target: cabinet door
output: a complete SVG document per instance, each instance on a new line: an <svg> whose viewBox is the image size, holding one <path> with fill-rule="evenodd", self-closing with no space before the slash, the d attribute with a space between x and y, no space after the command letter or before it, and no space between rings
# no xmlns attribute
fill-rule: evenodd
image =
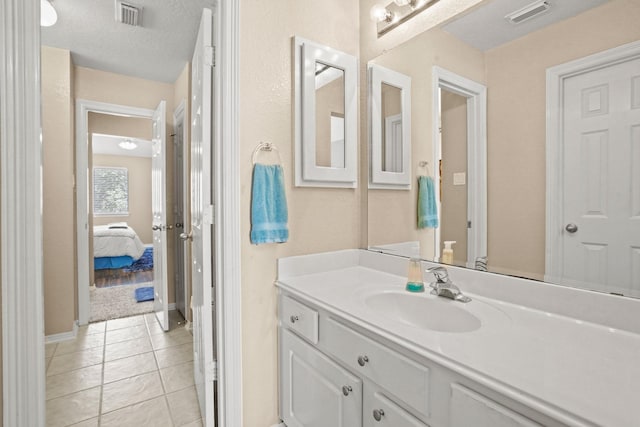
<svg viewBox="0 0 640 427"><path fill-rule="evenodd" d="M367 388L364 398L363 423L364 427L429 427L400 407L379 391Z"/></svg>
<svg viewBox="0 0 640 427"><path fill-rule="evenodd" d="M336 364L316 349L285 329L280 328L280 391L281 417L288 427L358 427L362 425L362 381Z"/></svg>
<svg viewBox="0 0 640 427"><path fill-rule="evenodd" d="M452 427L466 427L472 425L476 427L541 427L540 425L509 409L459 384L451 384L451 391L450 415Z"/></svg>

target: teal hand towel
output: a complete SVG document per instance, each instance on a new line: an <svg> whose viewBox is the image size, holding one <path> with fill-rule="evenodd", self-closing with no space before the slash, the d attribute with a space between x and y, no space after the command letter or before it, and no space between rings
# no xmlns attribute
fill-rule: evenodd
<svg viewBox="0 0 640 427"><path fill-rule="evenodd" d="M419 176L418 181L418 229L429 228L437 228L439 224L434 184L433 179L429 176Z"/></svg>
<svg viewBox="0 0 640 427"><path fill-rule="evenodd" d="M289 236L288 225L288 213L284 185L283 170L280 165L267 165L256 163L253 169L251 211L251 224L250 239L252 244L273 243L287 242Z"/></svg>

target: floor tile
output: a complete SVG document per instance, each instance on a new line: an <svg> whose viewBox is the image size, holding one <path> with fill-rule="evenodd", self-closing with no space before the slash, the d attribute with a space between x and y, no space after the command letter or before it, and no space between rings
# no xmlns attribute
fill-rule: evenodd
<svg viewBox="0 0 640 427"><path fill-rule="evenodd" d="M100 386L69 395L46 401L46 412L47 426L50 427L66 426L96 417L99 413L100 395Z"/></svg>
<svg viewBox="0 0 640 427"><path fill-rule="evenodd" d="M89 366L99 364L103 362L103 347L96 347L68 354L53 357L47 370L47 376L54 375Z"/></svg>
<svg viewBox="0 0 640 427"><path fill-rule="evenodd" d="M99 427L99 418L97 417L75 424L69 427Z"/></svg>
<svg viewBox="0 0 640 427"><path fill-rule="evenodd" d="M55 353L56 348L58 343L46 343L45 346L45 358L52 358Z"/></svg>
<svg viewBox="0 0 640 427"><path fill-rule="evenodd" d="M184 425L179 427L203 427L202 420L200 419L195 421Z"/></svg>
<svg viewBox="0 0 640 427"><path fill-rule="evenodd" d="M173 427L168 407L164 395L156 398L135 404L109 413L102 416L101 423L101 427L139 427L143 426L164 427Z"/></svg>
<svg viewBox="0 0 640 427"><path fill-rule="evenodd" d="M104 333L94 333L94 334L78 336L73 340L65 341L58 343L55 352L55 356L77 352L81 350L104 346Z"/></svg>
<svg viewBox="0 0 640 427"><path fill-rule="evenodd" d="M108 322L106 327L107 331L126 328L134 326L144 325L145 321L143 316L137 315L139 316L134 316L116 319L106 321Z"/></svg>
<svg viewBox="0 0 640 427"><path fill-rule="evenodd" d="M88 367L75 370L61 374L46 377L46 399L48 400L91 388L102 385L102 365L99 364Z"/></svg>
<svg viewBox="0 0 640 427"><path fill-rule="evenodd" d="M110 361L152 351L151 340L147 337L143 337L137 339L119 342L106 345L105 350L105 361Z"/></svg>
<svg viewBox="0 0 640 427"><path fill-rule="evenodd" d="M158 371L149 373L117 381L103 386L102 405L102 412L105 413L118 409L159 396L164 393Z"/></svg>
<svg viewBox="0 0 640 427"><path fill-rule="evenodd" d="M159 369L187 362L193 360L193 343L187 343L181 345L169 347L157 350L155 352L156 357Z"/></svg>
<svg viewBox="0 0 640 427"><path fill-rule="evenodd" d="M91 323L87 325L81 326L78 329L77 336L83 336L90 335L98 333L104 333L105 331L106 322L97 322Z"/></svg>
<svg viewBox="0 0 640 427"><path fill-rule="evenodd" d="M106 336L106 344L108 344L146 337L148 336L146 325L138 325L123 329L119 329L107 331Z"/></svg>
<svg viewBox="0 0 640 427"><path fill-rule="evenodd" d="M193 337L190 332L183 328L178 329L162 334L151 335L152 346L155 350L169 347L193 342Z"/></svg>
<svg viewBox="0 0 640 427"><path fill-rule="evenodd" d="M171 367L160 369L160 372L166 393L170 393L176 391L181 390L194 385L193 362L188 362L183 364L177 365Z"/></svg>
<svg viewBox="0 0 640 427"><path fill-rule="evenodd" d="M195 387L194 386L171 393L166 396L173 421L176 426L183 426L200 419L200 410Z"/></svg>
<svg viewBox="0 0 640 427"><path fill-rule="evenodd" d="M152 352L140 354L104 363L104 382L105 384L157 370L156 360Z"/></svg>

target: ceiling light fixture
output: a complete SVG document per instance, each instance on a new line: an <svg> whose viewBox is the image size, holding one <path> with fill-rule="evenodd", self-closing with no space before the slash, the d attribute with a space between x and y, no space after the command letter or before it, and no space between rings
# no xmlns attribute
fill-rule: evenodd
<svg viewBox="0 0 640 427"><path fill-rule="evenodd" d="M379 37L428 8L439 0L394 0L385 7L381 5L377 4L372 7L370 11L371 20L377 23L377 33Z"/></svg>
<svg viewBox="0 0 640 427"><path fill-rule="evenodd" d="M41 17L41 21L40 25L44 27L48 27L54 25L57 21L57 12L49 1L50 0L40 0Z"/></svg>
<svg viewBox="0 0 640 427"><path fill-rule="evenodd" d="M131 140L129 139L125 139L118 144L119 147L126 150L134 150L136 147L137 149L137 144Z"/></svg>

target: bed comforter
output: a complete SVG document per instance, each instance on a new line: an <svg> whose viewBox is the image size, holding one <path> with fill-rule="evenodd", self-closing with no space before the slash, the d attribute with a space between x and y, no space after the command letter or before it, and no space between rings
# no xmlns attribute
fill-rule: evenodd
<svg viewBox="0 0 640 427"><path fill-rule="evenodd" d="M126 228L109 228L108 224L103 226L94 226L94 239L93 243L94 249L94 257L110 257L129 256L136 260L142 256L145 248L143 243L133 229L127 226Z"/></svg>

